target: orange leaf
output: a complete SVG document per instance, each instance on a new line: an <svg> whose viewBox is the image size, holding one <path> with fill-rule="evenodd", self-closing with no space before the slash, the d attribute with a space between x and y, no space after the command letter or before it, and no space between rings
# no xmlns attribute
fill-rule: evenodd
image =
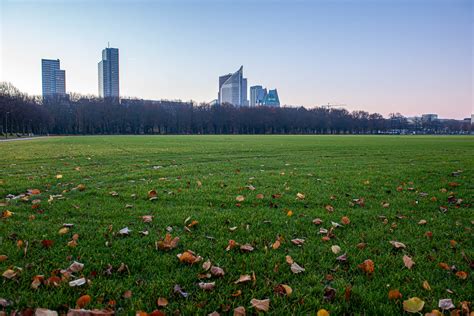
<svg viewBox="0 0 474 316"><path fill-rule="evenodd" d="M341 218L341 222L345 225L346 225L350 224L350 220L349 217L345 216L344 216Z"/></svg>
<svg viewBox="0 0 474 316"><path fill-rule="evenodd" d="M402 298L402 294L400 293L398 289L394 289L396 290L390 290L388 294L388 298L391 300L401 299Z"/></svg>
<svg viewBox="0 0 474 316"><path fill-rule="evenodd" d="M459 271L455 273L455 274L459 279L466 280L468 276L468 273L464 271Z"/></svg>
<svg viewBox="0 0 474 316"><path fill-rule="evenodd" d="M374 262L372 260L368 259L363 262L363 263L358 265L359 268L363 270L366 274L371 275L374 271Z"/></svg>
<svg viewBox="0 0 474 316"><path fill-rule="evenodd" d="M80 308L82 308L89 304L91 301L91 297L88 295L83 295L76 301L76 305Z"/></svg>

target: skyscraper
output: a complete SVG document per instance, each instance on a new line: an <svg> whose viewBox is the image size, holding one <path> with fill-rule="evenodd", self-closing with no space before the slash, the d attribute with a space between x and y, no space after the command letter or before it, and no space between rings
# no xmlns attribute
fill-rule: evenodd
<svg viewBox="0 0 474 316"><path fill-rule="evenodd" d="M250 87L250 106L258 106L263 105L264 101L265 98L267 94L267 90L265 87L265 89L260 85L256 85L258 86L254 86Z"/></svg>
<svg viewBox="0 0 474 316"><path fill-rule="evenodd" d="M277 89L272 89L274 90L269 90L264 100L264 104L265 106L280 107L280 103L278 95Z"/></svg>
<svg viewBox="0 0 474 316"><path fill-rule="evenodd" d="M58 96L65 96L65 70L60 69L60 59L52 60L46 59L42 59L42 90L43 98L53 97Z"/></svg>
<svg viewBox="0 0 474 316"><path fill-rule="evenodd" d="M224 75L219 77L219 85L218 100L220 104L229 103L235 106L244 106L248 105L247 94L247 79L243 77L243 65L235 73L231 74Z"/></svg>
<svg viewBox="0 0 474 316"><path fill-rule="evenodd" d="M102 52L102 60L98 64L99 93L99 96L103 98L119 98L119 50L116 48L105 48Z"/></svg>

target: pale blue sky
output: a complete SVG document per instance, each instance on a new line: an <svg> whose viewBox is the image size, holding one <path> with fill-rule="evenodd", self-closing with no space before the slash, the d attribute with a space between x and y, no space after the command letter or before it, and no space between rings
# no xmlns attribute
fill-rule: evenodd
<svg viewBox="0 0 474 316"><path fill-rule="evenodd" d="M282 104L312 106L329 103L345 103L348 110L359 109L381 113L400 112L408 116L432 111L443 117L469 117L473 109L473 24L474 8L472 0L392 0L272 1L268 0L134 1L15 1L1 0L1 81L9 81L22 90L32 94L41 94L41 58L59 58L66 73L66 90L87 94L97 94L97 63L107 42L120 49L120 81L121 95L154 99L173 99L209 101L217 97L218 76L236 70L242 64L250 85L260 84L278 90Z"/></svg>

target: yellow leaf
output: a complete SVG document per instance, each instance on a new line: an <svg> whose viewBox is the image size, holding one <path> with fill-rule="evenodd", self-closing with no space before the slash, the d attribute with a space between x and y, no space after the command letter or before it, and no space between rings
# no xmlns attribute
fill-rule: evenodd
<svg viewBox="0 0 474 316"><path fill-rule="evenodd" d="M57 176L56 174L56 179L59 179L63 178L63 175L59 174Z"/></svg>
<svg viewBox="0 0 474 316"><path fill-rule="evenodd" d="M65 227L61 228L59 231L59 235L64 235L68 233L69 232L69 228Z"/></svg>
<svg viewBox="0 0 474 316"><path fill-rule="evenodd" d="M417 297L413 297L403 302L403 307L406 312L413 313L417 313L423 309L425 302L419 298Z"/></svg>
<svg viewBox="0 0 474 316"><path fill-rule="evenodd" d="M318 309L317 316L328 316L330 315L328 311L324 309L320 309L319 311Z"/></svg>

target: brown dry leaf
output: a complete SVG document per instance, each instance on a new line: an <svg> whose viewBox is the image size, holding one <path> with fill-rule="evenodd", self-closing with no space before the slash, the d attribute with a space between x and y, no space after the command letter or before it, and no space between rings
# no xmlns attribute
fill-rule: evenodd
<svg viewBox="0 0 474 316"><path fill-rule="evenodd" d="M419 221L418 224L419 225L424 225L428 222L427 221L423 219Z"/></svg>
<svg viewBox="0 0 474 316"><path fill-rule="evenodd" d="M221 277L225 275L225 273L223 269L219 267L215 266L212 266L210 270L211 275L217 277Z"/></svg>
<svg viewBox="0 0 474 316"><path fill-rule="evenodd" d="M388 294L389 301L390 300L394 300L403 298L402 297L402 295L398 289L393 289L395 290L390 290Z"/></svg>
<svg viewBox="0 0 474 316"><path fill-rule="evenodd" d="M246 199L245 198L243 195L239 195L236 197L236 201L238 202L242 202Z"/></svg>
<svg viewBox="0 0 474 316"><path fill-rule="evenodd" d="M275 250L279 248L281 244L279 237L272 245L272 248Z"/></svg>
<svg viewBox="0 0 474 316"><path fill-rule="evenodd" d="M240 306L236 308L235 307L233 314L233 316L245 316L246 314L246 312L245 307L241 306Z"/></svg>
<svg viewBox="0 0 474 316"><path fill-rule="evenodd" d="M83 295L76 301L76 305L80 308L82 308L89 304L91 301L91 297L88 295Z"/></svg>
<svg viewBox="0 0 474 316"><path fill-rule="evenodd" d="M204 271L206 271L210 269L212 264L210 260L208 260L202 264L202 267Z"/></svg>
<svg viewBox="0 0 474 316"><path fill-rule="evenodd" d="M122 295L123 298L128 299L132 297L132 291L130 290L126 290L128 291L125 291Z"/></svg>
<svg viewBox="0 0 474 316"><path fill-rule="evenodd" d="M294 261L291 256L287 255L285 258L286 262L290 265L294 263Z"/></svg>
<svg viewBox="0 0 474 316"><path fill-rule="evenodd" d="M164 250L170 250L176 248L179 241L180 240L179 237L172 238L172 236L168 233L166 233L165 237L163 240L159 241L156 242L156 245L157 249Z"/></svg>
<svg viewBox="0 0 474 316"><path fill-rule="evenodd" d="M334 246L331 246L331 251L335 254L336 254L340 253L341 249L340 246L336 245L332 245Z"/></svg>
<svg viewBox="0 0 474 316"><path fill-rule="evenodd" d="M317 218L313 220L312 223L316 225L319 225L323 223L323 221L319 218Z"/></svg>
<svg viewBox="0 0 474 316"><path fill-rule="evenodd" d="M157 191L155 190L151 190L147 192L147 196L149 199L154 198L158 197L157 196Z"/></svg>
<svg viewBox="0 0 474 316"><path fill-rule="evenodd" d="M68 233L69 232L69 228L65 227L62 228L58 231L59 235L64 235Z"/></svg>
<svg viewBox="0 0 474 316"><path fill-rule="evenodd" d="M180 262L188 263L189 264L193 264L198 262L203 258L199 256L196 256L193 251L188 250L181 254L178 254L177 257L178 257Z"/></svg>
<svg viewBox="0 0 474 316"><path fill-rule="evenodd" d="M426 279L424 282L423 280L422 287L426 290L431 291L431 289L430 285Z"/></svg>
<svg viewBox="0 0 474 316"><path fill-rule="evenodd" d="M229 240L228 245L226 248L226 251L228 251L232 249L238 245L234 240Z"/></svg>
<svg viewBox="0 0 474 316"><path fill-rule="evenodd" d="M459 271L455 273L455 274L459 279L466 280L468 276L468 273L464 271Z"/></svg>
<svg viewBox="0 0 474 316"><path fill-rule="evenodd" d="M295 274L297 274L305 271L305 269L297 264L296 262L293 262L290 267L291 271Z"/></svg>
<svg viewBox="0 0 474 316"><path fill-rule="evenodd" d="M245 245L241 245L240 248L242 251L247 252L251 252L255 249L249 244L243 244Z"/></svg>
<svg viewBox="0 0 474 316"><path fill-rule="evenodd" d="M14 213L8 210L6 210L2 212L2 214L1 218L8 218L12 216L13 214Z"/></svg>
<svg viewBox="0 0 474 316"><path fill-rule="evenodd" d="M201 282L198 284L200 288L206 291L210 291L214 289L215 285L215 282L206 283L202 282Z"/></svg>
<svg viewBox="0 0 474 316"><path fill-rule="evenodd" d="M157 301L157 305L160 307L164 307L168 305L168 301L167 299L163 297L159 297Z"/></svg>
<svg viewBox="0 0 474 316"><path fill-rule="evenodd" d="M396 241L390 241L390 245L391 243L393 247L397 249L404 248L406 248L406 245L400 242Z"/></svg>
<svg viewBox="0 0 474 316"><path fill-rule="evenodd" d="M330 205L326 205L325 208L327 211L331 213L334 212L334 207Z"/></svg>
<svg viewBox="0 0 474 316"><path fill-rule="evenodd" d="M425 316L443 316L443 314L438 310L435 309L433 310L429 313L425 313Z"/></svg>
<svg viewBox="0 0 474 316"><path fill-rule="evenodd" d="M449 272L450 268L449 265L443 262L440 262L438 265L439 267L445 270L448 270Z"/></svg>
<svg viewBox="0 0 474 316"><path fill-rule="evenodd" d="M189 228L191 228L199 224L200 223L196 220L194 220L189 224L186 226Z"/></svg>
<svg viewBox="0 0 474 316"><path fill-rule="evenodd" d="M0 262L3 262L7 260L8 258L8 256L4 255L0 255Z"/></svg>
<svg viewBox="0 0 474 316"><path fill-rule="evenodd" d="M153 218L153 216L151 215L145 215L141 217L143 218L142 219L144 223L148 223L152 222Z"/></svg>
<svg viewBox="0 0 474 316"><path fill-rule="evenodd" d="M349 217L345 216L344 215L341 219L342 224L346 225L350 224L350 220Z"/></svg>
<svg viewBox="0 0 474 316"><path fill-rule="evenodd" d="M31 288L36 290L37 289L38 289L40 285L44 282L44 276L42 275L36 275L33 279L32 283L31 284Z"/></svg>
<svg viewBox="0 0 474 316"><path fill-rule="evenodd" d="M264 199L264 195L262 194L257 194L256 197L258 199Z"/></svg>
<svg viewBox="0 0 474 316"><path fill-rule="evenodd" d="M297 239L292 239L291 242L296 245L300 246L304 244L305 240L304 239L296 238Z"/></svg>
<svg viewBox="0 0 474 316"><path fill-rule="evenodd" d="M296 195L296 199L300 200L304 200L305 199L305 195L301 193L297 193Z"/></svg>
<svg viewBox="0 0 474 316"><path fill-rule="evenodd" d="M280 285L284 290L287 296L290 296L291 295L293 291L291 287L285 284L280 284Z"/></svg>
<svg viewBox="0 0 474 316"><path fill-rule="evenodd" d="M242 291L240 290L238 290L230 295L233 297L237 297L241 295L242 293Z"/></svg>
<svg viewBox="0 0 474 316"><path fill-rule="evenodd" d="M7 269L2 275L3 277L7 279L11 279L15 277L17 274L14 270L10 269Z"/></svg>
<svg viewBox="0 0 474 316"><path fill-rule="evenodd" d="M374 271L374 262L370 259L368 259L363 262L363 263L358 265L359 268L363 270L366 274L371 275Z"/></svg>
<svg viewBox="0 0 474 316"><path fill-rule="evenodd" d="M58 316L58 312L51 310L43 308L36 308L35 312L34 310L34 315L37 316ZM27 314L26 312L25 315Z"/></svg>
<svg viewBox="0 0 474 316"><path fill-rule="evenodd" d="M404 255L403 258L404 265L409 269L413 268L412 267L415 263L412 259L412 258L406 255Z"/></svg>
<svg viewBox="0 0 474 316"><path fill-rule="evenodd" d="M270 304L270 300L268 299L260 300L256 299L252 299L250 303L251 303L252 307L259 311L267 312L269 309Z"/></svg>
<svg viewBox="0 0 474 316"><path fill-rule="evenodd" d="M251 281L252 279L250 275L241 275L238 280L235 281L234 284L237 284Z"/></svg>

